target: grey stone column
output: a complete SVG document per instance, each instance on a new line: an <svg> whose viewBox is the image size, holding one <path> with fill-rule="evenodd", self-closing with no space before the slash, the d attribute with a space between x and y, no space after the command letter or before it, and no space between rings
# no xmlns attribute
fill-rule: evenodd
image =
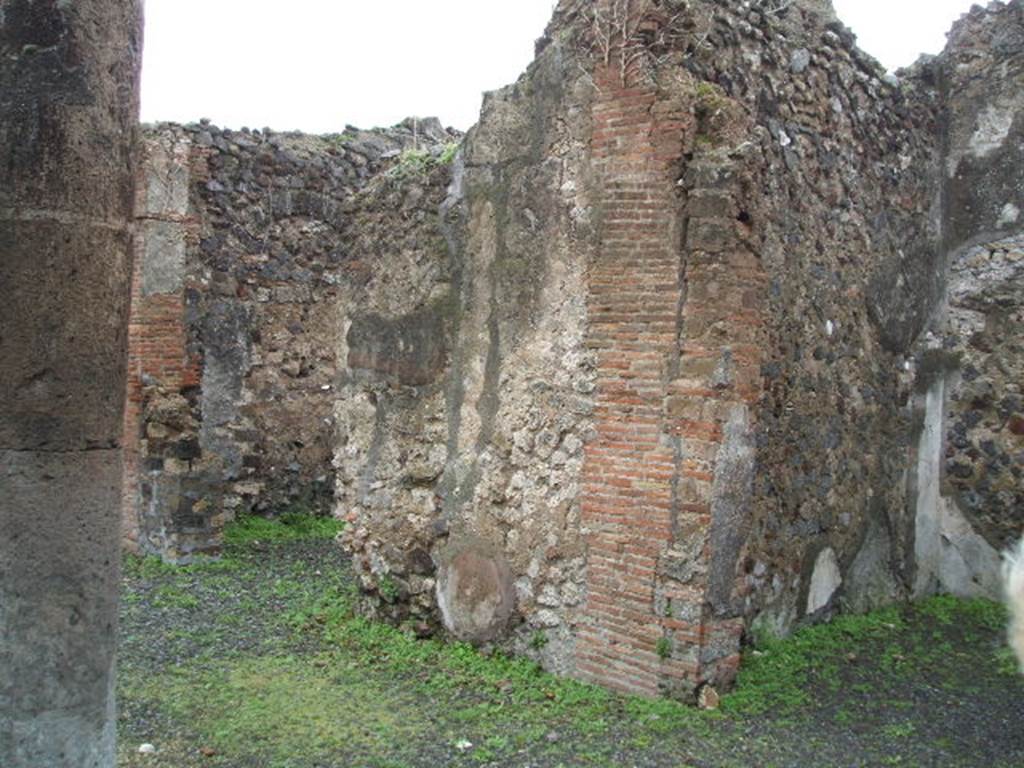
<svg viewBox="0 0 1024 768"><path fill-rule="evenodd" d="M131 212L141 34L140 0L0 0L0 765L10 768L114 765L113 691L119 561L120 448L130 271Z"/></svg>

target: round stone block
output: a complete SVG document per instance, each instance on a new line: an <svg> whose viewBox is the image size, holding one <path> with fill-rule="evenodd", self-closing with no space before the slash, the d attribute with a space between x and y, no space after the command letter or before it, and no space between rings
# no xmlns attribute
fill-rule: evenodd
<svg viewBox="0 0 1024 768"><path fill-rule="evenodd" d="M491 552L485 547L473 544L451 549L443 558L437 581L437 599L446 628L460 640L479 643L495 639L503 632L514 609L514 588L509 567L504 558Z"/></svg>

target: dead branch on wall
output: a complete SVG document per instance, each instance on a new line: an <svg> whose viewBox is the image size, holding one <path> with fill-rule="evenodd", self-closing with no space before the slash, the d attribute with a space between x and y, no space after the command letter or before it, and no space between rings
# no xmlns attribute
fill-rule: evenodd
<svg viewBox="0 0 1024 768"><path fill-rule="evenodd" d="M588 10L587 43L588 52L607 68L617 67L620 82L625 86L632 75L638 74L645 79L652 80L658 68L680 52L689 50L688 56L699 49L707 46L708 33L697 37L693 31L696 27L685 3L662 0L611 0L605 5L594 5ZM704 26L710 29L710 14Z"/></svg>
<svg viewBox="0 0 1024 768"><path fill-rule="evenodd" d="M759 6L764 12L770 15L777 15L782 13L794 4L796 0L755 0L755 4Z"/></svg>

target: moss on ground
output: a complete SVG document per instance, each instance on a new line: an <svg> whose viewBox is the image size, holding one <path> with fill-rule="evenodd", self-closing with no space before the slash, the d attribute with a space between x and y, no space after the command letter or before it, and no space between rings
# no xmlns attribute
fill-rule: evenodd
<svg viewBox="0 0 1024 768"><path fill-rule="evenodd" d="M243 546L255 543L277 543L289 541L332 540L344 527L344 523L332 517L320 517L307 514L291 512L272 519L255 516L244 516L228 524L224 531L224 544L229 548Z"/></svg>
<svg viewBox="0 0 1024 768"><path fill-rule="evenodd" d="M724 697L721 712L701 712L677 702L626 697L542 672L532 661L482 654L468 645L416 639L412 634L358 617L346 561L321 531L308 538L256 536L251 527L230 546L233 568L172 570L144 564L127 571L124 631L127 635L119 685L122 708L121 766L155 765L133 751L143 741L154 743L167 766L304 768L354 766L555 766L908 765L997 765L1008 757L1024 763L1024 745L991 722L996 707L1005 720L1021 714L1024 687L1001 651L1003 609L990 603L939 598L805 629L787 640L765 639L746 655L736 692ZM194 594L198 605L167 597Z"/></svg>

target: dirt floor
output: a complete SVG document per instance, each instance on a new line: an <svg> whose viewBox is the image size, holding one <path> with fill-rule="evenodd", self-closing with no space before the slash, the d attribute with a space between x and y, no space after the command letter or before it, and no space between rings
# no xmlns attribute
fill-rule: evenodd
<svg viewBox="0 0 1024 768"><path fill-rule="evenodd" d="M914 608L896 608L864 617L848 617L748 651L738 689L711 713L673 703L624 697L539 672L530 661L482 656L469 647L421 640L352 616L352 591L346 559L322 529L318 541L260 526L236 533L224 562L182 570L131 557L125 565L119 666L120 739L119 767L378 768L457 766L663 766L667 768L743 766L977 766L1004 768L1024 766L1024 684L1003 644L1003 610L989 603L936 598Z"/></svg>

